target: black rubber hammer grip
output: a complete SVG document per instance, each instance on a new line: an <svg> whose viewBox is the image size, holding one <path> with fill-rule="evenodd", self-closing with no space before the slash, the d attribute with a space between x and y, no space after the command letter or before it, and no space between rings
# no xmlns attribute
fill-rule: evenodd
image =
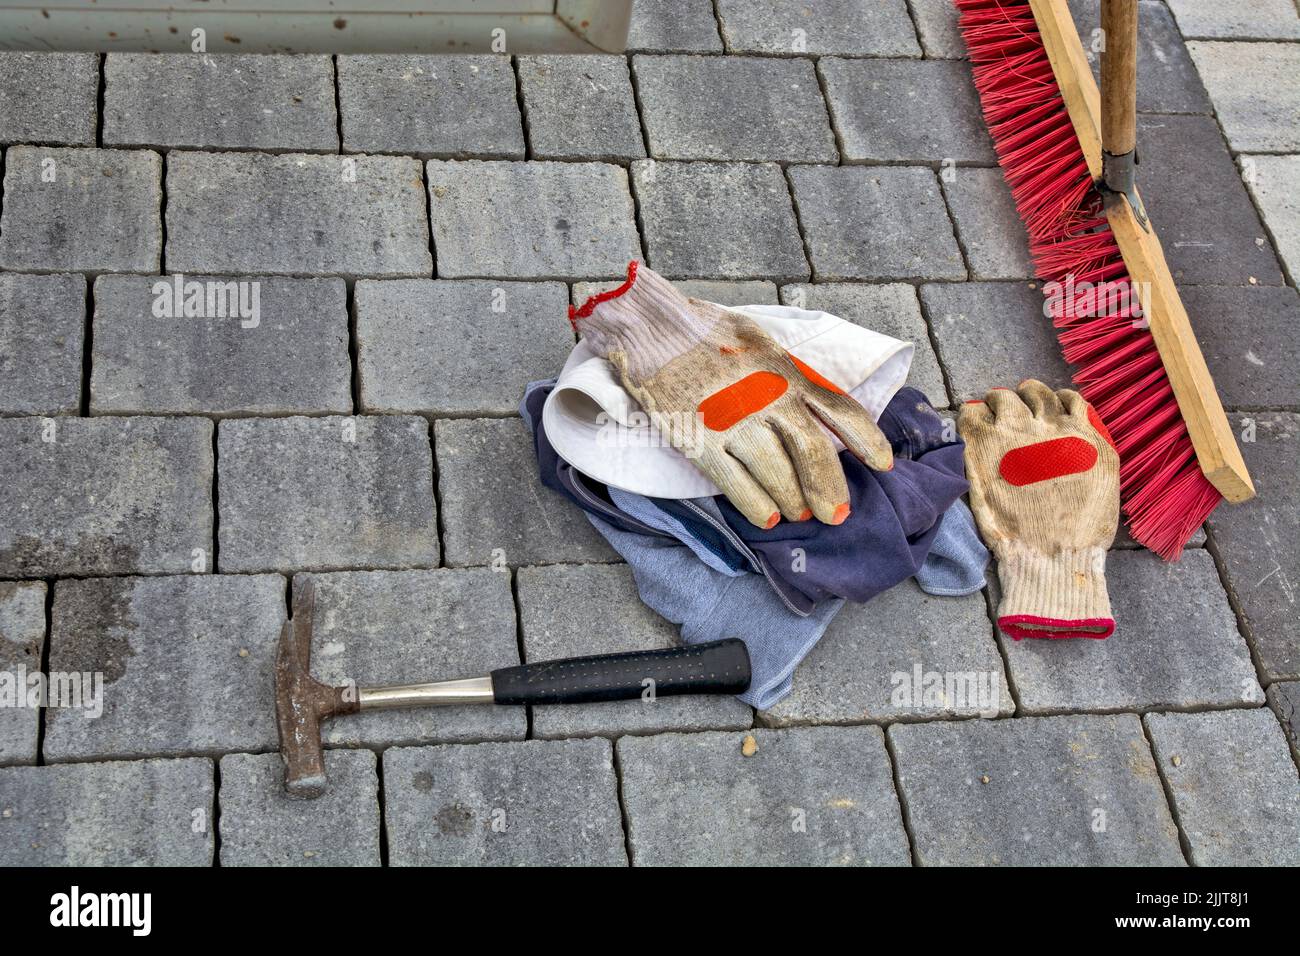
<svg viewBox="0 0 1300 956"><path fill-rule="evenodd" d="M599 702L640 698L649 688L654 697L693 694L739 694L748 689L751 678L750 661L744 642L734 638L707 643L650 651L574 658L526 664L492 671L491 676L495 704L552 704Z"/></svg>

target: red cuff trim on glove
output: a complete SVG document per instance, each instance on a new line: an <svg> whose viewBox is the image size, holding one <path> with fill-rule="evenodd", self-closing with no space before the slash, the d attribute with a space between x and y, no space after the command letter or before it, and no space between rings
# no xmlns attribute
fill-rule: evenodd
<svg viewBox="0 0 1300 956"><path fill-rule="evenodd" d="M568 314L572 326L576 331L578 319L590 316L596 307L600 304L626 294L632 287L635 281L639 263L633 260L629 262L626 281L616 288L588 297L581 307L569 306Z"/></svg>
<svg viewBox="0 0 1300 956"><path fill-rule="evenodd" d="M1111 618L1068 620L1021 614L1000 617L997 622L1000 629L1017 641L1026 638L1045 639L1059 639L1080 638L1103 639L1114 633L1115 623Z"/></svg>

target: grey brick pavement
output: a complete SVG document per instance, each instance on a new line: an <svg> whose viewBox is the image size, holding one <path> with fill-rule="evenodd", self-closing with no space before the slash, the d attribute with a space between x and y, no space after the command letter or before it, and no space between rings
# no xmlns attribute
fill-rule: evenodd
<svg viewBox="0 0 1300 956"><path fill-rule="evenodd" d="M533 158L547 159L593 160L615 162L644 157L646 153L627 62L624 57L593 55L520 56L519 77Z"/></svg>
<svg viewBox="0 0 1300 956"><path fill-rule="evenodd" d="M909 16L905 0L821 0L817 3L788 3L781 0L718 0L717 8L722 35L728 51L776 54L835 54L869 56L920 56L921 50ZM863 21L871 21L871 30L861 29Z"/></svg>
<svg viewBox="0 0 1300 956"><path fill-rule="evenodd" d="M947 598L925 595L913 581L906 581L864 605L847 605L798 669L791 694L759 717L770 726L924 719L982 714L989 717L1014 711L1014 704L989 621L983 594Z"/></svg>
<svg viewBox="0 0 1300 956"><path fill-rule="evenodd" d="M440 55L400 56L343 55L337 57L338 95L345 152L410 154L424 158L459 157L522 159L526 148L516 92L514 73L508 57Z"/></svg>
<svg viewBox="0 0 1300 956"><path fill-rule="evenodd" d="M1061 355L1050 319L1045 315L1043 294L1037 282L973 282L927 284L920 287L921 302L957 403L982 397L988 389L998 386L1011 387L1029 377L1063 385L1069 382L1069 370Z"/></svg>
<svg viewBox="0 0 1300 956"><path fill-rule="evenodd" d="M47 586L44 582L0 582L0 669L15 678L22 674L23 680L14 680L7 692L10 697L9 705L0 711L0 765L36 763L39 754L40 702L32 700L28 692L27 675L40 673L46 632L45 609Z"/></svg>
<svg viewBox="0 0 1300 956"><path fill-rule="evenodd" d="M532 741L392 749L384 753L385 819L391 865L553 865L626 866L611 744L606 740Z"/></svg>
<svg viewBox="0 0 1300 956"><path fill-rule="evenodd" d="M219 425L217 443L221 482L219 535L220 567L225 571L320 570L357 567L390 568L437 565L439 549L431 454L426 421L412 415L223 420Z"/></svg>
<svg viewBox="0 0 1300 956"><path fill-rule="evenodd" d="M632 60L651 157L658 159L737 161L834 162L838 155L812 62L801 58L656 56L638 55ZM764 91L764 96L754 96L756 88Z"/></svg>
<svg viewBox="0 0 1300 956"><path fill-rule="evenodd" d="M330 791L312 803L286 797L283 787L283 762L278 754L232 754L220 759L220 861L222 866L377 866L381 864L377 756L368 750L330 750L324 757L330 781Z"/></svg>
<svg viewBox="0 0 1300 956"><path fill-rule="evenodd" d="M280 277L220 277L184 276L178 290L177 277L102 275L95 281L89 406L92 414L250 414L351 413L352 407L346 287L342 279L295 279Z"/></svg>
<svg viewBox="0 0 1300 956"><path fill-rule="evenodd" d="M714 14L712 0L636 0L628 40L628 51L679 52L720 52L723 48Z"/></svg>
<svg viewBox="0 0 1300 956"><path fill-rule="evenodd" d="M0 498L0 576L31 577L70 574L184 573L211 570L212 525L213 423L202 418L105 417L93 418L0 418L0 486L7 490Z"/></svg>
<svg viewBox="0 0 1300 956"><path fill-rule="evenodd" d="M1300 156L1241 156L1239 162L1245 179L1277 248L1278 254L1293 284L1300 273L1300 199L1291 187L1300 177Z"/></svg>
<svg viewBox="0 0 1300 956"><path fill-rule="evenodd" d="M641 254L625 169L608 163L531 163L431 161L427 169L429 200L439 277L491 276L530 279L574 279L622 276L629 260Z"/></svg>
<svg viewBox="0 0 1300 956"><path fill-rule="evenodd" d="M86 292L86 280L80 275L30 275L0 272L0 414L77 414L80 403Z"/></svg>
<svg viewBox="0 0 1300 956"><path fill-rule="evenodd" d="M1300 408L1300 377L1293 373L1300 358L1300 341L1294 333L1300 318L1300 297L1292 287L1188 286L1182 296L1223 402L1230 408L1271 407Z"/></svg>
<svg viewBox="0 0 1300 956"><path fill-rule="evenodd" d="M154 272L159 268L162 237L160 218L162 159L153 151L53 148L18 145L5 150L4 204L0 219L0 269L29 271Z"/></svg>
<svg viewBox="0 0 1300 956"><path fill-rule="evenodd" d="M1205 284L1248 285L1254 284L1279 285L1283 281L1277 258L1240 174L1224 145L1216 122L1208 116L1145 116L1139 118L1139 134L1145 146L1144 160L1157 171L1144 177L1143 197L1160 236L1171 269L1177 281L1186 286Z"/></svg>
<svg viewBox="0 0 1300 956"><path fill-rule="evenodd" d="M358 375L361 405L366 412L415 412L434 415L514 415L526 383L554 375L573 347L573 332L567 320L568 289L559 282L531 283L479 280L415 280L359 281L355 288Z"/></svg>
<svg viewBox="0 0 1300 956"><path fill-rule="evenodd" d="M894 725L888 732L919 865L1183 865L1178 833L1167 806L1152 756L1138 719L1132 715L1028 717L1012 720Z"/></svg>
<svg viewBox="0 0 1300 956"><path fill-rule="evenodd" d="M955 5L948 0L907 0L926 57L937 59L963 59L966 55L966 49L958 27L958 14Z"/></svg>
<svg viewBox="0 0 1300 956"><path fill-rule="evenodd" d="M1296 152L1300 147L1300 94L1293 81L1300 67L1300 52L1294 43L1238 43L1198 41L1188 45L1192 56L1207 85L1231 149L1242 152ZM1243 61L1250 64L1250 70L1242 70Z"/></svg>
<svg viewBox="0 0 1300 956"><path fill-rule="evenodd" d="M1300 762L1300 681L1284 681L1271 685L1267 694L1269 702L1277 714L1293 753Z"/></svg>
<svg viewBox="0 0 1300 956"><path fill-rule="evenodd" d="M632 862L643 865L746 866L783 865L908 865L909 852L880 729L872 727L840 728L820 728L754 731L755 753L744 755L745 733L662 734L650 737L624 736L618 743Z"/></svg>
<svg viewBox="0 0 1300 956"><path fill-rule="evenodd" d="M80 675L88 683L94 674L94 692L85 695L92 707L51 707L47 710L43 753L49 761L213 753L273 748L276 744L272 673L276 643L285 614L283 579L277 575L184 575L180 576L99 578L59 581L55 586L49 653L49 671Z"/></svg>
<svg viewBox="0 0 1300 956"><path fill-rule="evenodd" d="M304 152L337 152L339 144L331 58L324 56L146 54L109 54L104 62L104 143L119 146L211 148Z"/></svg>
<svg viewBox="0 0 1300 956"><path fill-rule="evenodd" d="M1266 680L1300 678L1300 554L1295 545L1300 533L1300 416L1284 413L1244 413L1230 417L1238 433L1250 436L1252 441L1243 443L1243 451L1259 492L1258 499L1246 507L1217 510L1210 520L1214 544L1225 565L1225 584L1238 603Z"/></svg>
<svg viewBox="0 0 1300 956"><path fill-rule="evenodd" d="M1145 718L1162 776L1171 791L1180 826L1188 841L1192 863L1211 866L1294 865L1296 845L1300 845L1300 787L1296 787L1296 768L1275 715L1268 708L1192 714L1151 714Z"/></svg>
<svg viewBox="0 0 1300 956"><path fill-rule="evenodd" d="M957 162L990 163L997 161L983 119L967 63L937 60L842 59L827 57L820 60L818 68L825 81L832 116L843 145L846 162ZM934 106L919 123L912 105L921 100Z"/></svg>
<svg viewBox="0 0 1300 956"><path fill-rule="evenodd" d="M956 167L943 169L940 177L944 194L956 228L957 234L971 271L971 278L978 280L1025 279L1033 276L1034 272L1028 249L1028 235L1018 216L1009 188L999 168Z"/></svg>
<svg viewBox="0 0 1300 956"><path fill-rule="evenodd" d="M617 556L581 513L540 484L530 438L521 419L439 420L436 425L445 561L451 566L483 565L505 566L615 560Z"/></svg>
<svg viewBox="0 0 1300 956"><path fill-rule="evenodd" d="M258 864L814 862L818 864L1297 862L1294 731L1300 665L1297 352L1299 21L1290 0L1142 1L1142 188L1261 493L1254 503L1219 509L1179 564L1162 565L1121 534L1109 567L1119 631L1105 642L1012 642L993 634L997 588L958 600L925 597L910 583L841 614L795 675L792 695L762 715L729 700L634 702L589 708L455 708L365 715L326 726L332 792L314 805L282 799L267 673L292 588L317 585L313 668L322 680L373 683L474 676L527 658L670 643L676 630L637 602L629 572L576 509L540 486L517 402L524 382L554 374L573 342L564 307L617 282L640 255L692 295L732 304L779 302L826 310L916 344L911 381L944 407L1031 375L1063 385L1068 377L1031 276L1022 233L977 116L952 0L637 0L629 53L619 56L218 57L0 53L0 699L22 668L103 676L103 715L90 720L69 708L0 707L0 863ZM204 293L169 310L154 285L181 275ZM206 296L258 290L255 321ZM1090 30L1097 2L1076 0L1074 14Z"/></svg>
<svg viewBox="0 0 1300 956"><path fill-rule="evenodd" d="M654 269L675 278L803 280L810 274L787 186L780 168L776 164L666 163L648 160L632 163L632 175L644 231L647 261Z"/></svg>
<svg viewBox="0 0 1300 956"><path fill-rule="evenodd" d="M272 273L312 275L387 276L429 275L432 268L423 184L418 161L407 157L288 154L175 152L169 155L167 182L167 264L171 271L194 273Z"/></svg>
<svg viewBox="0 0 1300 956"><path fill-rule="evenodd" d="M1300 15L1289 0L1234 0L1228 3L1206 4L1197 0L1166 0L1183 35L1189 39L1277 39L1300 40Z"/></svg>
<svg viewBox="0 0 1300 956"><path fill-rule="evenodd" d="M814 276L818 281L869 280L965 279L967 275L934 171L918 167L808 166L792 168L789 173L798 214L805 233Z"/></svg>
<svg viewBox="0 0 1300 956"><path fill-rule="evenodd" d="M6 95L0 100L0 143L37 143L84 146L95 144L99 77L99 57L93 54L60 53L56 54L15 52L0 52L0 86Z"/></svg>
<svg viewBox="0 0 1300 956"><path fill-rule="evenodd" d="M214 785L212 761L200 758L170 759L2 768L0 776L0 866L211 866L214 853Z"/></svg>

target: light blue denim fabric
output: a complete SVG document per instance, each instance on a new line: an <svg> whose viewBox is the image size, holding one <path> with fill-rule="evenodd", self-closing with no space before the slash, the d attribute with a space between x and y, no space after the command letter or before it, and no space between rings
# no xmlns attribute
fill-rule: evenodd
<svg viewBox="0 0 1300 956"><path fill-rule="evenodd" d="M939 596L961 596L981 590L986 584L985 573L990 556L980 538L971 512L965 502L959 499L944 514L941 525L925 561L914 577L921 589L929 594Z"/></svg>

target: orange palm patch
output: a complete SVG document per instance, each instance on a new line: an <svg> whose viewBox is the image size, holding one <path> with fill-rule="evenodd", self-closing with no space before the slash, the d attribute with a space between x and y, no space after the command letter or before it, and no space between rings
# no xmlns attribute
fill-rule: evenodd
<svg viewBox="0 0 1300 956"><path fill-rule="evenodd" d="M808 380L821 387L841 395L846 394L843 390L811 367L792 354L787 352L788 357L791 361Z"/></svg>
<svg viewBox="0 0 1300 956"><path fill-rule="evenodd" d="M789 384L785 378L770 371L757 371L711 395L700 403L698 410L706 427L714 431L725 431L743 419L775 402L788 390Z"/></svg>

